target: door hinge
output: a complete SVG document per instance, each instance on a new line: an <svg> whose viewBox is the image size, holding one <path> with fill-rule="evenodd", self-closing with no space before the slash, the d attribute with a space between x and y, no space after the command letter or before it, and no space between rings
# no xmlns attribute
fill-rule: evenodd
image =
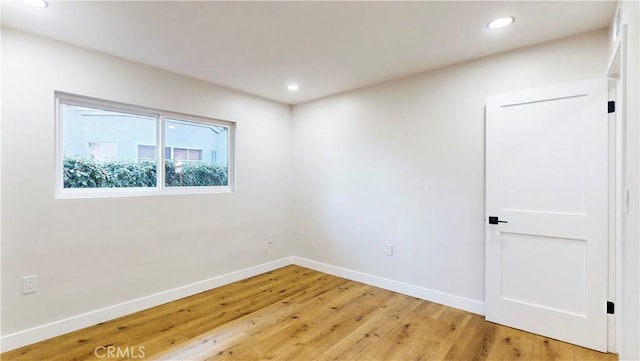
<svg viewBox="0 0 640 361"><path fill-rule="evenodd" d="M608 113L614 113L615 111L615 101L608 101Z"/></svg>
<svg viewBox="0 0 640 361"><path fill-rule="evenodd" d="M613 302L609 301L607 301L607 314L614 314L615 308L615 306Z"/></svg>

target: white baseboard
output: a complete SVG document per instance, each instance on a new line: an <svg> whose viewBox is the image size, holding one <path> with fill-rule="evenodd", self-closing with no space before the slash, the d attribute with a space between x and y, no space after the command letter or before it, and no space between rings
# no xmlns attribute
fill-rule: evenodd
<svg viewBox="0 0 640 361"><path fill-rule="evenodd" d="M360 272L303 258L302 257L292 256L292 263L304 267L377 287L441 304L481 315L484 315L484 302L479 301L434 290L410 284L389 279Z"/></svg>
<svg viewBox="0 0 640 361"><path fill-rule="evenodd" d="M295 256L291 256L256 266L244 269L154 294L74 316L10 334L0 337L0 352L5 352L100 323L186 297L231 283L293 264L374 286L482 315L484 314L484 303L482 302L414 285L331 265Z"/></svg>
<svg viewBox="0 0 640 361"><path fill-rule="evenodd" d="M286 257L281 259L256 266L236 271L147 296L89 312L17 332L0 337L0 352L5 352L67 333L120 317L129 314L140 311L202 292L250 277L274 270L292 264L292 257Z"/></svg>

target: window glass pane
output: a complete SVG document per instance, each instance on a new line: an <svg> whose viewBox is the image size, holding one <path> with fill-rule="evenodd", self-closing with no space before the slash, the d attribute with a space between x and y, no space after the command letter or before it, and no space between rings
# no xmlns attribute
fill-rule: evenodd
<svg viewBox="0 0 640 361"><path fill-rule="evenodd" d="M156 187L156 118L73 105L62 104L62 112L63 184L65 188L102 188L125 187Z"/></svg>
<svg viewBox="0 0 640 361"><path fill-rule="evenodd" d="M228 140L229 129L222 126L171 119L165 119L165 145L173 149L173 158L166 157L165 166L166 173L165 183L166 187L196 186L228 186Z"/></svg>

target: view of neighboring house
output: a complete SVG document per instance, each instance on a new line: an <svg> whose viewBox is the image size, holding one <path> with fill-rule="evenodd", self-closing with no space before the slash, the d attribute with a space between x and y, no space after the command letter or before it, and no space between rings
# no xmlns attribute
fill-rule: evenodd
<svg viewBox="0 0 640 361"><path fill-rule="evenodd" d="M66 104L63 108L63 151L65 156L80 157L92 157L98 160L155 160L157 156L157 122L155 117L129 114ZM164 133L165 141L164 158L176 162L203 162L209 164L227 165L228 159L228 129L218 126L171 119L166 119Z"/></svg>

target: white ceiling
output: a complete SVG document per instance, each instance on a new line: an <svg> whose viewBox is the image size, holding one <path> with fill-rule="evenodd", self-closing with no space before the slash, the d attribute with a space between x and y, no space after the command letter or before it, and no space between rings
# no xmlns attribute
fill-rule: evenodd
<svg viewBox="0 0 640 361"><path fill-rule="evenodd" d="M4 26L38 34L282 102L293 104L495 53L608 26L615 10L615 1L579 1L547 2L534 1L408 2L311 2L115 1L54 1L46 8L33 8L16 1L4 1L2 5L2 22ZM508 15L516 16L516 21L511 27L491 31L484 26L490 19ZM291 93L284 86L290 82L298 82L302 89Z"/></svg>

